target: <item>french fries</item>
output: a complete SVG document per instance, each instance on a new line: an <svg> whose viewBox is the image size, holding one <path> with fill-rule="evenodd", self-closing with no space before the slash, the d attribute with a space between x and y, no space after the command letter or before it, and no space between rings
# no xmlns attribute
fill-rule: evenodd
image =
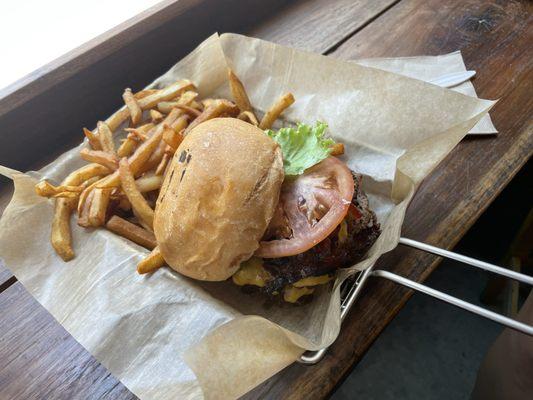
<svg viewBox="0 0 533 400"><path fill-rule="evenodd" d="M172 101L166 101L158 103L157 107L159 112L164 114L168 114L173 108L180 106L188 106L192 104L198 95L198 93L194 91L186 91L180 96L178 100Z"/></svg>
<svg viewBox="0 0 533 400"><path fill-rule="evenodd" d="M77 186L63 185L55 186L51 184L47 181L42 181L35 185L35 190L38 195L44 197L50 198L51 197L71 197L67 195L63 196L60 194L71 193L75 195L76 198L83 189L83 186Z"/></svg>
<svg viewBox="0 0 533 400"><path fill-rule="evenodd" d="M256 126L260 125L259 124L257 119L254 114L250 111L242 111L237 117L237 118L248 122Z"/></svg>
<svg viewBox="0 0 533 400"><path fill-rule="evenodd" d="M70 217L72 210L68 199L60 198L56 200L53 219L52 221L51 238L51 244L58 255L65 261L71 260L75 255L72 246L72 240L70 226Z"/></svg>
<svg viewBox="0 0 533 400"><path fill-rule="evenodd" d="M147 96L152 95L158 92L160 90L156 89L144 89L134 94L134 97L139 100L140 99L147 97Z"/></svg>
<svg viewBox="0 0 533 400"><path fill-rule="evenodd" d="M83 128L84 135L86 136L92 149L95 150L101 150L102 148L98 137L95 133L91 131L86 128Z"/></svg>
<svg viewBox="0 0 533 400"><path fill-rule="evenodd" d="M152 123L156 123L162 119L163 119L164 115L160 112L156 110L152 109L151 111L150 109L150 117L152 121Z"/></svg>
<svg viewBox="0 0 533 400"><path fill-rule="evenodd" d="M276 120L283 112L287 108L294 103L295 99L292 93L287 93L279 98L271 107L263 117L259 125L259 128L265 130L271 128L273 124Z"/></svg>
<svg viewBox="0 0 533 400"><path fill-rule="evenodd" d="M132 92L130 88L126 88L122 96L125 104L129 111L131 117L131 121L133 126L137 125L141 121L142 115L142 110Z"/></svg>
<svg viewBox="0 0 533 400"><path fill-rule="evenodd" d="M163 180L161 176L155 175L146 175L134 181L139 191L142 193L148 192L160 189Z"/></svg>
<svg viewBox="0 0 533 400"><path fill-rule="evenodd" d="M137 272L140 274L144 274L153 272L164 265L165 262L158 247L155 247L150 254L140 261L137 267Z"/></svg>
<svg viewBox="0 0 533 400"><path fill-rule="evenodd" d="M231 91L233 99L238 107L241 111L245 111L252 112L252 107L248 96L242 83L232 70L228 68L228 77Z"/></svg>
<svg viewBox="0 0 533 400"><path fill-rule="evenodd" d="M118 158L115 154L105 151L96 150L82 149L80 153L81 158L87 161L97 163L102 165L106 167L111 170L116 170L118 167Z"/></svg>
<svg viewBox="0 0 533 400"><path fill-rule="evenodd" d="M165 171L169 161L171 157L171 155L165 148L165 152L162 158L155 171L155 175L159 176L163 175Z"/></svg>
<svg viewBox="0 0 533 400"><path fill-rule="evenodd" d="M331 150L330 155L335 156L341 155L344 154L344 144L342 143L335 143L331 148Z"/></svg>
<svg viewBox="0 0 533 400"><path fill-rule="evenodd" d="M128 135L126 139L122 143L117 152L117 156L120 158L124 157L129 156L134 152L138 144L136 136L140 135L147 136L149 132L153 129L155 125L153 123L149 123L134 129L136 133L132 136Z"/></svg>
<svg viewBox="0 0 533 400"><path fill-rule="evenodd" d="M92 200L89 207L88 214L88 221L91 226L95 227L104 225L107 209L108 204L112 189L95 189L93 193Z"/></svg>
<svg viewBox="0 0 533 400"><path fill-rule="evenodd" d="M154 249L157 245L155 237L153 233L116 215L111 217L105 225L107 229L136 243L150 250Z"/></svg>
<svg viewBox="0 0 533 400"><path fill-rule="evenodd" d="M238 107L233 103L227 100L221 99L217 99L210 105L197 117L193 120L185 130L184 135L191 131L193 128L201 123L211 119L219 117L225 114L234 117L238 115L239 111Z"/></svg>
<svg viewBox="0 0 533 400"><path fill-rule="evenodd" d="M140 92L143 95L134 95L138 100L138 104L142 110L147 110L153 108L160 102L170 100L178 96L182 93L188 90L194 90L196 89L190 80L181 80L160 90L151 90L151 89ZM111 131L115 131L130 117L130 113L126 106L116 112L105 121Z"/></svg>
<svg viewBox="0 0 533 400"><path fill-rule="evenodd" d="M113 140L113 135L112 131L108 125L104 121L99 121L97 124L98 136L102 150L111 153L115 153L115 148Z"/></svg>
<svg viewBox="0 0 533 400"><path fill-rule="evenodd" d="M153 229L153 224L154 212L136 186L134 176L129 164L127 158L122 158L119 164L119 172L121 184L123 190L131 204L133 210L138 217L144 224Z"/></svg>
<svg viewBox="0 0 533 400"><path fill-rule="evenodd" d="M198 117L201 113L198 109L184 105L178 105L175 107L181 110L188 115L193 118L194 118Z"/></svg>

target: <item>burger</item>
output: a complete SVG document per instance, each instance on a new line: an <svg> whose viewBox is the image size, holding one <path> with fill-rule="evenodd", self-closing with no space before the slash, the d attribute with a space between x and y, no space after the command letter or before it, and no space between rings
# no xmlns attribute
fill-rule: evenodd
<svg viewBox="0 0 533 400"><path fill-rule="evenodd" d="M231 280L237 285L254 287L271 296L278 296L289 302L297 302L313 293L317 285L325 284L334 278L337 269L351 266L362 258L380 233L380 227L361 187L362 178L337 157L330 155L334 141L325 136L326 125L320 122L313 126L303 124L266 132L251 124L235 118L215 118L199 124L187 134L177 151L166 175L155 207L154 231L161 254L168 265L177 272L195 279L209 281Z"/></svg>

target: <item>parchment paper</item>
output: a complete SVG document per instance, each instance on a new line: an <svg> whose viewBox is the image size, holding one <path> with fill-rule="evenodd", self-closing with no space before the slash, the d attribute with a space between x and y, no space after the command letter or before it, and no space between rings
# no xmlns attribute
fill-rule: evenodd
<svg viewBox="0 0 533 400"><path fill-rule="evenodd" d="M180 78L189 78L195 82L203 96L229 96L225 70L230 64L244 83L255 107L264 111L281 94L291 90L298 100L285 115L286 120L313 123L316 119L328 122L330 134L346 145L345 160L351 168L364 174L364 187L382 225L383 232L364 260L351 268L340 271L334 284L320 288L312 302L303 306L269 306L261 296L245 294L229 283L194 282L164 267L148 277L136 274L135 265L147 251L103 229L85 230L72 223L75 259L65 265L54 253L49 242L53 203L34 195L34 180L44 177L58 182L70 171L83 164L78 155L79 148L71 150L39 172L25 175L3 169L15 182L15 194L0 222L0 256L32 295L89 351L136 395L146 399L202 398L219 399L236 398L291 363L306 349L319 349L333 342L339 331L339 286L346 277L373 264L379 256L397 245L405 210L418 184L486 113L494 102L474 98L406 77L233 34L211 37L150 86L166 85Z"/></svg>
<svg viewBox="0 0 533 400"><path fill-rule="evenodd" d="M451 53L437 56L427 56L384 58L361 59L354 61L358 64L387 71L417 79L429 82L447 74L462 72L467 71L460 51L456 51ZM488 112L469 132L469 134L496 134L497 131L492 122ZM470 96L477 97L474 86L470 80L450 88L452 90Z"/></svg>

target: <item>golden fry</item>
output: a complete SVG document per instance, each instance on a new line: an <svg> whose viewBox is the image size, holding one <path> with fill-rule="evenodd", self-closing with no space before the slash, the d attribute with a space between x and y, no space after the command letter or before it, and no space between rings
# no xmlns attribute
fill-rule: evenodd
<svg viewBox="0 0 533 400"><path fill-rule="evenodd" d="M152 229L153 225L154 212L140 192L135 183L134 175L131 170L127 158L122 158L119 164L119 172L121 184L123 190L131 204L134 212L142 222Z"/></svg>
<svg viewBox="0 0 533 400"><path fill-rule="evenodd" d="M113 140L113 135L112 131L109 127L105 122L99 121L97 124L98 136L102 150L112 153L115 153L115 148Z"/></svg>
<svg viewBox="0 0 533 400"><path fill-rule="evenodd" d="M195 86L188 80L180 80L171 85L160 90L158 92L140 99L139 102L140 107L144 110L154 108L157 104L161 102L170 100L180 95L184 92L188 90L196 90Z"/></svg>
<svg viewBox="0 0 533 400"><path fill-rule="evenodd" d="M263 117L259 125L259 128L264 130L266 129L270 129L276 120L284 110L294 103L295 99L292 93L287 93L279 98L271 107Z"/></svg>
<svg viewBox="0 0 533 400"><path fill-rule="evenodd" d="M193 118L194 118L198 117L201 113L200 111L196 109L189 106L183 105L178 105L175 107L179 109L182 111L186 114Z"/></svg>
<svg viewBox="0 0 533 400"><path fill-rule="evenodd" d="M335 156L341 155L344 154L344 144L342 143L335 143L331 148L331 150L330 155Z"/></svg>
<svg viewBox="0 0 533 400"><path fill-rule="evenodd" d="M168 146L175 152L176 150L183 140L183 136L182 132L176 132L176 130L172 129L165 129L163 137L163 139Z"/></svg>
<svg viewBox="0 0 533 400"><path fill-rule="evenodd" d="M234 117L238 115L239 111L238 107L233 103L227 100L221 99L217 99L209 106L196 118L189 125L185 130L184 135L191 131L194 127L205 121L225 115Z"/></svg>
<svg viewBox="0 0 533 400"><path fill-rule="evenodd" d="M155 247L150 254L140 261L137 267L137 272L140 274L144 274L153 272L164 265L165 262L158 247Z"/></svg>
<svg viewBox="0 0 533 400"><path fill-rule="evenodd" d="M53 247L56 252L64 261L68 261L74 257L74 252L72 248L72 243L70 227L70 215L75 204L75 199L65 198L58 198L55 202L54 214L53 218L51 234L51 242ZM109 173L111 171L105 167L98 164L89 164L69 174L63 181L63 186L78 186L84 184L97 176Z"/></svg>
<svg viewBox="0 0 533 400"><path fill-rule="evenodd" d="M198 97L198 93L195 91L185 91L180 97L179 96L178 103L184 105L189 105Z"/></svg>
<svg viewBox="0 0 533 400"><path fill-rule="evenodd" d="M152 121L152 123L156 123L162 119L164 118L163 114L158 111L154 109L153 109L151 110L150 111L150 117Z"/></svg>
<svg viewBox="0 0 533 400"><path fill-rule="evenodd" d="M151 191L160 189L162 185L163 180L161 176L155 175L145 175L140 178L138 178L135 182L138 189L141 193L149 192Z"/></svg>
<svg viewBox="0 0 533 400"><path fill-rule="evenodd" d="M200 111L203 111L204 107L203 107L202 103L195 101L193 101L189 104L188 104L190 107L196 109Z"/></svg>
<svg viewBox="0 0 533 400"><path fill-rule="evenodd" d="M135 150L138 144L138 142L134 136L127 135L129 136L123 141L121 145L117 151L117 156L120 158L130 156ZM145 136L147 136L149 132L153 129L155 125L153 123L149 123L134 129L136 132Z"/></svg>
<svg viewBox="0 0 533 400"><path fill-rule="evenodd" d="M230 89L232 94L233 99L241 111L247 111L252 112L252 107L248 96L245 90L244 86L240 80L231 69L228 69L228 76L230 85Z"/></svg>
<svg viewBox="0 0 533 400"><path fill-rule="evenodd" d="M157 107L160 112L164 114L168 114L173 108L180 106L189 106L194 100L198 95L198 93L193 91L185 91L177 100L171 101L166 101L158 103Z"/></svg>
<svg viewBox="0 0 533 400"><path fill-rule="evenodd" d="M118 167L118 159L116 155L106 151L92 150L85 148L80 151L81 158L87 161L100 164L106 167L111 170L116 170Z"/></svg>
<svg viewBox="0 0 533 400"><path fill-rule="evenodd" d="M152 170L152 169L157 168L164 156L167 145L164 141L160 141L157 147L153 152L150 157L142 167L140 171L141 173Z"/></svg>
<svg viewBox="0 0 533 400"><path fill-rule="evenodd" d="M94 191L93 197L89 208L88 215L89 224L94 227L100 226L104 225L107 209L109 202L112 189L100 189L96 188Z"/></svg>
<svg viewBox="0 0 533 400"><path fill-rule="evenodd" d="M56 200L51 232L51 243L55 251L64 261L68 261L74 258L74 252L72 248L72 240L70 228L70 217L72 209L70 205L70 201L68 199L60 198Z"/></svg>
<svg viewBox="0 0 533 400"><path fill-rule="evenodd" d="M126 128L125 131L129 132L128 137L131 135L132 138L139 141L144 141L148 139L148 136L141 131L137 129L133 128Z"/></svg>
<svg viewBox="0 0 533 400"><path fill-rule="evenodd" d="M217 99L210 98L206 98L201 101L201 103L204 109L210 107L208 106L212 106L217 100Z"/></svg>
<svg viewBox="0 0 533 400"><path fill-rule="evenodd" d="M130 88L126 88L122 96L125 104L128 109L130 113L131 118L131 122L134 126L138 124L141 120L142 116L142 110L132 92Z"/></svg>
<svg viewBox="0 0 533 400"><path fill-rule="evenodd" d="M102 149L97 135L91 131L84 127L83 130L84 134L87 138L92 149L95 150L100 150Z"/></svg>
<svg viewBox="0 0 533 400"><path fill-rule="evenodd" d="M171 155L165 150L165 152L160 162L155 171L155 175L159 176L163 175L166 169L168 163L171 157Z"/></svg>
<svg viewBox="0 0 533 400"><path fill-rule="evenodd" d="M142 110L150 109L156 106L160 102L169 100L175 98L185 91L190 90L196 90L195 86L188 80L180 80L160 90L149 89L144 91L141 91L142 95L135 95ZM107 119L105 121L111 131L116 131L122 123L124 123L130 116L130 112L126 106L116 112Z"/></svg>
<svg viewBox="0 0 533 400"><path fill-rule="evenodd" d="M88 193L88 194L87 198L85 200L82 205L81 211L78 216L78 220L77 222L79 226L88 227L92 226L89 220L89 214L92 202L94 195L94 190L93 190ZM80 198L81 200L81 196L80 194Z"/></svg>
<svg viewBox="0 0 533 400"><path fill-rule="evenodd" d="M253 113L249 111L242 111L237 117L237 118L248 122L256 126L260 125L259 124L257 119Z"/></svg>
<svg viewBox="0 0 533 400"><path fill-rule="evenodd" d="M84 166L72 172L63 180L62 185L71 186L77 186L81 185L88 180L100 175L105 175L110 173L111 171L107 168L99 164L93 163Z"/></svg>
<svg viewBox="0 0 533 400"><path fill-rule="evenodd" d="M136 243L146 248L151 250L155 248L157 244L154 234L148 230L143 228L115 215L110 218L106 225L107 229Z"/></svg>
<svg viewBox="0 0 533 400"><path fill-rule="evenodd" d="M64 193L72 193L77 196L83 189L81 186L75 186L63 185L55 186L45 180L36 183L35 188L37 195L48 198L53 197L66 197L66 196L56 196L59 194Z"/></svg>
<svg viewBox="0 0 533 400"><path fill-rule="evenodd" d="M134 96L137 100L144 98L150 95L152 95L160 91L156 89L145 89L135 93Z"/></svg>
<svg viewBox="0 0 533 400"><path fill-rule="evenodd" d="M129 166L132 173L136 176L146 170L141 170L150 157L161 141L165 124L172 124L180 113L179 110L173 110L165 119L164 121L157 126L154 132L149 139L142 143L128 160ZM116 171L90 186L81 193L78 205L78 214L81 215L83 205L89 193L94 187L105 188L113 188L120 185L120 179L118 171ZM155 166L159 163L160 159Z"/></svg>

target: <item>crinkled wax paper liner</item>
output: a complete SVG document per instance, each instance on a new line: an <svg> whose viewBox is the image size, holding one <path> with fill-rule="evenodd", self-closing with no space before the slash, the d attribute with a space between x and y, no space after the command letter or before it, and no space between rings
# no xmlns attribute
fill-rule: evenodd
<svg viewBox="0 0 533 400"><path fill-rule="evenodd" d="M0 222L0 256L32 295L89 351L137 396L148 399L199 398L203 396L214 399L238 397L295 360L304 349L318 349L333 342L339 331L339 286L346 277L371 265L379 256L397 245L405 210L418 184L446 155L492 106L493 102L470 97L402 76L234 34L212 36L150 86L159 87L180 78L189 78L197 84L202 96L230 96L225 73L230 64L245 83L253 105L263 111L282 93L292 91L298 100L284 116L289 121L328 121L331 135L346 145L344 160L351 168L365 175L364 187L382 225L383 232L364 260L351 268L341 271L334 285L319 289L311 303L299 307L287 306L265 307L264 299L256 295L246 295L229 283L195 282L164 268L147 277L135 274L135 265L147 251L102 229L85 230L72 223L75 259L65 265L54 253L49 243L52 203L35 195L33 189L34 180L44 177L58 182L70 171L83 164L78 155L79 148L71 150L37 173L25 175L2 170L15 181L15 193Z"/></svg>

